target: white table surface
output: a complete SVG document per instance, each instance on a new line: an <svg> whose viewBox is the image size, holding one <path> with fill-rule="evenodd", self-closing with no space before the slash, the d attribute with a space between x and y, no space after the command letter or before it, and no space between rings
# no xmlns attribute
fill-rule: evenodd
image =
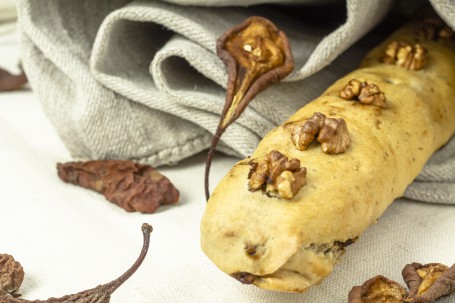
<svg viewBox="0 0 455 303"><path fill-rule="evenodd" d="M273 292L243 285L218 270L203 254L199 245L199 223L205 207L203 180L205 152L173 166L158 168L180 189L181 197L178 205L162 207L154 214L129 213L107 201L100 194L64 183L57 177L55 163L73 160L58 137L57 133L40 108L40 104L29 88L21 91L0 94L0 253L11 253L25 267L26 277L20 291L26 299L45 299L51 296L60 296L96 286L116 278L134 262L142 245L141 224L147 222L154 226L149 253L142 267L113 296L110 302L174 302L310 302L346 302L349 289L380 273L403 284L400 271L405 264L415 261L423 263L440 262L449 265L455 263L455 207L427 204L404 200L395 201L375 226L371 227L356 244L351 246L332 275L320 285L303 294ZM15 33L0 35L0 66L16 71L19 54ZM211 178L212 187L238 159L217 155L212 165ZM455 295L439 302L455 302Z"/></svg>

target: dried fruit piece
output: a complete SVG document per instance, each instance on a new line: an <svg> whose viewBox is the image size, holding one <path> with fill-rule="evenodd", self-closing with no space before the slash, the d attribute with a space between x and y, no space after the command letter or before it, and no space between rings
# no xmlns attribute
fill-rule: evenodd
<svg viewBox="0 0 455 303"><path fill-rule="evenodd" d="M6 254L0 254L0 296L8 294L13 296L17 296L17 292L23 281L24 277L24 272L22 267L20 263L16 261L13 256Z"/></svg>
<svg viewBox="0 0 455 303"><path fill-rule="evenodd" d="M407 292L403 286L394 281L390 280L384 276L378 275L367 281L361 286L357 286L353 287L349 293L348 298L348 303L385 303L383 302L392 303L403 303L407 296Z"/></svg>
<svg viewBox="0 0 455 303"><path fill-rule="evenodd" d="M347 127L346 122L342 119L327 118L323 113L315 112L311 118L307 120L302 124L298 123L293 129L292 134L292 141L298 150L306 150L317 134L318 134L317 140L321 145L325 153L330 154L339 154L345 152L351 143L351 139Z"/></svg>
<svg viewBox="0 0 455 303"><path fill-rule="evenodd" d="M426 48L421 45L417 43L413 45L406 42L401 41L401 42L394 41L389 44L386 50L383 58L383 62L389 64L394 64L401 67L405 68L409 70L418 70L422 69L428 60L427 52Z"/></svg>
<svg viewBox="0 0 455 303"><path fill-rule="evenodd" d="M450 268L445 265L437 263L432 263L424 265L417 263L412 263L405 266L402 272L402 275L409 289L409 293L399 284L382 276L377 276L367 281L361 286L356 286L349 292L349 303L374 303L378 302L399 303L405 302L410 303L428 303L455 292L455 264Z"/></svg>
<svg viewBox="0 0 455 303"><path fill-rule="evenodd" d="M243 284L253 284L255 279L258 277L250 273L244 272L238 272L236 273L231 274L231 276Z"/></svg>
<svg viewBox="0 0 455 303"><path fill-rule="evenodd" d="M19 75L15 75L10 73L4 69L0 68L0 92L12 91L15 90L19 89L24 86L27 82L28 81L26 76L24 72L22 70Z"/></svg>
<svg viewBox="0 0 455 303"><path fill-rule="evenodd" d="M251 162L251 169L249 175L249 190L252 191L262 190L269 195L290 199L295 196L300 189L306 184L306 168L300 166L300 161L294 158L289 160L287 157L278 151L274 150L267 154L264 160L258 163L256 162Z"/></svg>
<svg viewBox="0 0 455 303"><path fill-rule="evenodd" d="M346 100L358 100L360 103L373 105L379 107L385 107L386 102L386 98L383 92L379 88L376 84L369 84L366 82L362 82L353 78L342 90L338 91L340 97Z"/></svg>
<svg viewBox="0 0 455 303"><path fill-rule="evenodd" d="M63 181L94 190L103 194L110 201L119 205L127 211L137 211L147 213L153 213L160 205L173 204L178 202L179 196L179 192L167 178L150 166L136 163L128 160L94 160L96 161L59 163L57 165L58 175Z"/></svg>
<svg viewBox="0 0 455 303"><path fill-rule="evenodd" d="M403 277L410 290L407 302L416 303L422 303L433 302L439 298L455 292L455 264L450 268L445 265L437 263L432 263L424 265L417 263L412 263L405 266L402 272Z"/></svg>
<svg viewBox="0 0 455 303"><path fill-rule="evenodd" d="M253 16L224 33L217 41L217 55L224 62L227 69L228 77L227 91L224 109L221 115L221 119L212 141L207 158L205 176L205 191L207 200L209 196L208 178L213 154L220 139L226 128L238 118L253 98L259 93L275 83L280 81L292 71L294 63L289 43L285 34L281 31L270 21L264 18Z"/></svg>
<svg viewBox="0 0 455 303"><path fill-rule="evenodd" d="M116 279L110 282L85 291L70 295L68 295L58 298L50 298L46 300L35 300L31 301L23 299L11 297L6 295L2 296L0 294L0 303L109 303L111 295L119 287L128 279L132 276L142 263L147 253L150 239L150 234L153 229L151 225L144 223L141 228L143 235L143 244L141 252L138 258L132 266L122 275Z"/></svg>

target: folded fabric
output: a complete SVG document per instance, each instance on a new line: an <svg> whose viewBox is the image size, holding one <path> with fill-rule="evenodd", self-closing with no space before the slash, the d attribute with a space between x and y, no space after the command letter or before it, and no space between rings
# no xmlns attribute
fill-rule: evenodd
<svg viewBox="0 0 455 303"><path fill-rule="evenodd" d="M281 83L258 95L237 122L230 126L222 138L219 150L227 154L242 157L249 156L262 136L320 93L339 77L355 67L367 49L362 45L352 46L384 18L393 5L392 0L305 1L213 0L134 1L122 0L77 1L61 0L17 0L18 5L23 63L33 89L42 103L43 108L65 144L75 158L94 159L112 159L127 158L149 163L155 166L173 163L206 149L218 124L224 102L227 77L224 66L215 53L216 38L225 30L252 15L260 15L269 18L288 34L295 59L295 70ZM451 142L433 157L417 180L408 189L405 196L428 202L455 203L455 143ZM455 4L449 0L432 0L432 6L455 29Z"/></svg>

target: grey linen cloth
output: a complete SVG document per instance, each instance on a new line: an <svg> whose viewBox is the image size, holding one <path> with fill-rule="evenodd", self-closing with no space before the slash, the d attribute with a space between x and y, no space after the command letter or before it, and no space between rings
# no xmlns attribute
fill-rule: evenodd
<svg viewBox="0 0 455 303"><path fill-rule="evenodd" d="M299 108L317 96L339 77L354 69L366 49L354 44L380 22L393 7L399 6L391 0L326 0L274 1L252 0L205 0L142 1L120 0L17 0L23 64L33 89L42 103L42 107L74 158L91 159L132 159L156 166L175 163L207 148L219 121L224 102L227 77L224 66L215 53L216 39L222 32L252 15L266 16L286 32L290 40L295 58L295 70L283 82L258 95L239 119L224 134L218 149L226 154L241 157L250 155L261 138L270 130L284 121ZM436 153L413 184L407 190L404 196L417 200L440 203L455 203L455 139ZM455 29L455 3L449 0L431 0L431 5ZM403 1L402 6L406 6L411 1Z"/></svg>

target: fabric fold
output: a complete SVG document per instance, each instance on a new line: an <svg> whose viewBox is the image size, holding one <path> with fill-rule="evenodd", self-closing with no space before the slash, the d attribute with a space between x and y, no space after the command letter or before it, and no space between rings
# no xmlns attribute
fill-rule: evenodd
<svg viewBox="0 0 455 303"><path fill-rule="evenodd" d="M66 0L17 0L24 68L29 76L31 85L41 102L44 110L73 157L85 159L129 158L156 166L175 163L207 148L219 121L224 102L227 77L224 65L215 54L216 40L222 32L252 15L259 15L269 18L288 35L296 62L294 71L281 83L258 95L238 120L223 135L219 150L227 154L239 157L248 157L263 136L274 127L282 123L299 108L319 95L333 82L354 68L376 38L367 34L395 8L398 1L327 0L323 1L308 0L266 1L258 0L238 1L232 0L214 1L210 0L134 1L127 0L97 1L82 0L77 3ZM419 183L431 184L442 182L454 184L453 168L455 147L452 140L426 167L418 179ZM446 0L430 0L433 7L454 28L454 4ZM411 6L415 7L426 1L417 1Z"/></svg>

